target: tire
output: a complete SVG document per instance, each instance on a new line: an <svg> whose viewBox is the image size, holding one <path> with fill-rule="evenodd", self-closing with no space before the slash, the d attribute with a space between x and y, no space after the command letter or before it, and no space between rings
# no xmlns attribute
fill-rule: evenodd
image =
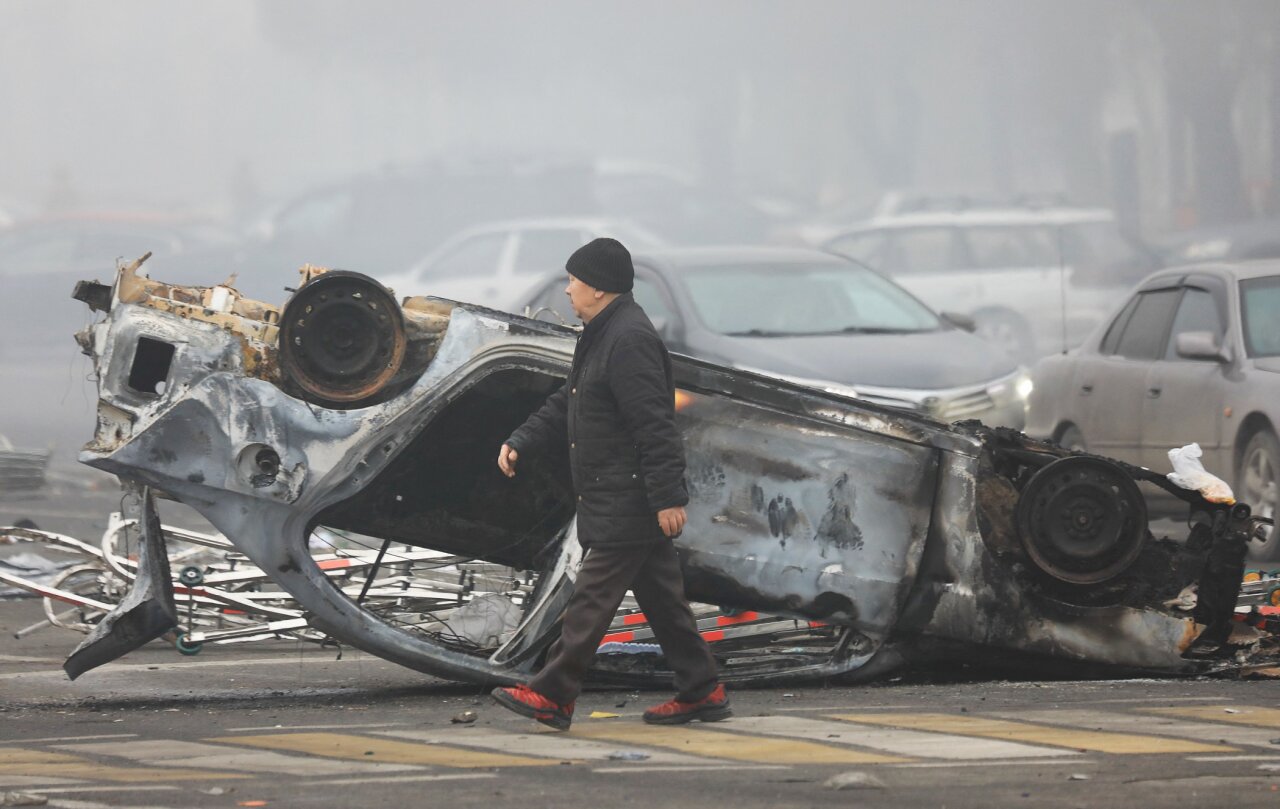
<svg viewBox="0 0 1280 809"><path fill-rule="evenodd" d="M1010 357L1021 363L1026 364L1035 360L1037 356L1035 342L1029 326L1022 316L1007 310L987 310L975 312L972 316L976 325L974 334L999 347Z"/></svg>
<svg viewBox="0 0 1280 809"><path fill-rule="evenodd" d="M1254 434L1246 444L1236 476L1235 494L1238 500L1251 506L1257 515L1275 518L1280 490L1280 442L1270 428ZM1265 543L1250 543L1250 554L1254 559L1269 561L1280 559L1280 531L1271 528Z"/></svg>
<svg viewBox="0 0 1280 809"><path fill-rule="evenodd" d="M1075 424L1068 424L1060 432L1056 442L1060 447L1069 451L1073 451L1088 452L1087 444L1081 430Z"/></svg>

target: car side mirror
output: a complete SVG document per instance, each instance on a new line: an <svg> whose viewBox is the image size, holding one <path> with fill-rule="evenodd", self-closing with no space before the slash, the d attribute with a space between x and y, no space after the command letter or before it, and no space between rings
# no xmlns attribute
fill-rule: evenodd
<svg viewBox="0 0 1280 809"><path fill-rule="evenodd" d="M940 314L943 320L960 329L972 333L976 331L977 326L976 322L973 318L966 315L954 312L948 312L944 311Z"/></svg>
<svg viewBox="0 0 1280 809"><path fill-rule="evenodd" d="M1217 336L1213 333L1208 331L1180 332L1175 339L1175 349L1178 356L1186 359L1214 361L1222 363L1230 362L1230 355L1220 343Z"/></svg>

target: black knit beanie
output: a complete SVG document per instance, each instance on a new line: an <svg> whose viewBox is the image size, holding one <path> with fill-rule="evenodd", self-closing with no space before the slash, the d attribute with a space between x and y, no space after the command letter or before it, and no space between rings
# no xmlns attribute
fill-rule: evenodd
<svg viewBox="0 0 1280 809"><path fill-rule="evenodd" d="M605 292L621 293L630 292L633 286L634 272L631 254L619 241L606 237L595 239L576 250L565 263L567 272L589 286Z"/></svg>

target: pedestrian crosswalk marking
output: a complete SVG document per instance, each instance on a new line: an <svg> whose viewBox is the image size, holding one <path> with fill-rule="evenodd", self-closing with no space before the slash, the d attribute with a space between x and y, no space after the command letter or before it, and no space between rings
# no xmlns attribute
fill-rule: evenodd
<svg viewBox="0 0 1280 809"><path fill-rule="evenodd" d="M332 762L294 755L168 739L60 745L58 749L74 753L125 757L146 766L170 766L197 769L230 770L258 773L318 776L333 774L335 767ZM407 772L418 768L411 765L359 761L341 765L343 774L366 774Z"/></svg>
<svg viewBox="0 0 1280 809"><path fill-rule="evenodd" d="M463 730L439 731L383 731L380 735L436 744L443 743L454 745L503 750L510 753L574 761L606 761L623 751L616 745L576 738L577 734L566 734L552 731L546 732L518 733L506 731L470 728ZM652 750L644 761L648 764L716 764L724 761L679 753Z"/></svg>
<svg viewBox="0 0 1280 809"><path fill-rule="evenodd" d="M1262 728L1215 724L1181 719L1168 716L1153 716L1136 713L1081 710L1044 711L1004 712L994 714L1004 718L1050 724L1058 724L1102 730L1170 736L1210 743L1265 747L1275 751L1272 741L1277 733Z"/></svg>
<svg viewBox="0 0 1280 809"><path fill-rule="evenodd" d="M667 748L691 754L718 758L774 764L858 764L905 762L909 759L884 754L845 749L807 741L787 740L690 727L611 724L607 722L574 727L570 732L574 737L621 742L625 744Z"/></svg>
<svg viewBox="0 0 1280 809"><path fill-rule="evenodd" d="M355 761L400 764L425 765L465 768L544 766L559 764L556 760L538 759L521 756L477 751L454 747L416 743L365 736L317 732L268 735L238 736L212 738L205 741L305 753L313 755Z"/></svg>
<svg viewBox="0 0 1280 809"><path fill-rule="evenodd" d="M1229 747L1169 738L1038 725L997 719L932 713L904 714L865 714L844 714L833 717L848 722L998 739L1117 754L1186 753L1233 751Z"/></svg>
<svg viewBox="0 0 1280 809"><path fill-rule="evenodd" d="M101 764L86 758L65 753L22 748L0 748L0 776L13 775L32 777L46 776L59 779L67 778L94 781L110 781L135 783L180 780L201 780L236 779L246 777L238 774L177 768L119 767Z"/></svg>
<svg viewBox="0 0 1280 809"><path fill-rule="evenodd" d="M1164 715L1186 717L1208 721L1268 728L1280 728L1280 709L1248 706L1220 705L1218 706L1193 706L1141 709L1146 712Z"/></svg>
<svg viewBox="0 0 1280 809"><path fill-rule="evenodd" d="M843 723L791 716L735 717L730 730L742 729L761 734L816 740L825 743L866 747L890 753L916 757L960 760L1034 758L1079 755L1076 751L1063 750L995 739L979 739L912 730L888 728L862 728Z"/></svg>

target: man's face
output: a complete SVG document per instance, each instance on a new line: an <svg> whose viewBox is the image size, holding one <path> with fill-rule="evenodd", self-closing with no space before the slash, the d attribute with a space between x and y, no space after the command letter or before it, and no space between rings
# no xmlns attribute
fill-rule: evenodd
<svg viewBox="0 0 1280 809"><path fill-rule="evenodd" d="M586 323L594 312L594 307L597 300L597 291L574 276L570 274L565 292L576 315Z"/></svg>

